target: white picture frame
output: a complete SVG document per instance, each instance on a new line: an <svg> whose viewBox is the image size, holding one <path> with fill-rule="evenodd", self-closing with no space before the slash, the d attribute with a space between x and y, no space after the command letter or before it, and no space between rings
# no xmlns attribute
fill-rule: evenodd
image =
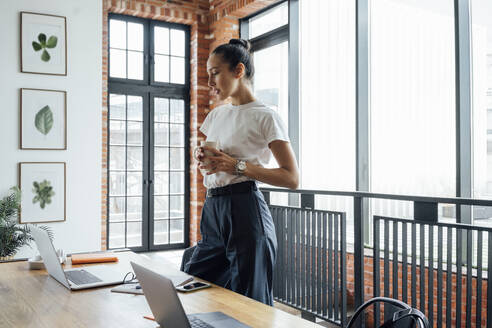
<svg viewBox="0 0 492 328"><path fill-rule="evenodd" d="M21 208L19 214L19 222L23 224L28 223L42 223L66 221L66 162L21 162L19 165L19 186L22 195L21 200Z"/></svg>
<svg viewBox="0 0 492 328"><path fill-rule="evenodd" d="M54 90L22 88L20 92L20 149L57 150L67 150L67 122L66 91Z"/></svg>
<svg viewBox="0 0 492 328"><path fill-rule="evenodd" d="M21 72L28 73L55 75L67 75L67 58L66 35L66 17L53 15L28 12L21 12Z"/></svg>

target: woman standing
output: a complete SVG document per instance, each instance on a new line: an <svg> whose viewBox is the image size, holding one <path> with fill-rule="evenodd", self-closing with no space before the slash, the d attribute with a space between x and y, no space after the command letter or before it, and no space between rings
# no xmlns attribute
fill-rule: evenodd
<svg viewBox="0 0 492 328"><path fill-rule="evenodd" d="M201 146L194 151L195 157L200 163L200 169L204 177L204 184L207 189L207 197L203 208L200 228L202 237L185 269L188 273L202 278L267 304L273 305L272 284L277 244L272 217L261 193L257 188L256 180L272 185L296 189L298 185L298 170L294 154L290 145L287 131L278 114L254 98L251 85L254 72L253 62L249 50L249 42L241 39L231 39L228 44L221 45L214 50L207 60L208 84L211 89L211 96L221 101L229 98L231 103L217 107L208 114L200 129L207 136L206 140L217 142L220 150ZM269 162L272 153L278 164L278 168L267 169L263 167Z"/></svg>

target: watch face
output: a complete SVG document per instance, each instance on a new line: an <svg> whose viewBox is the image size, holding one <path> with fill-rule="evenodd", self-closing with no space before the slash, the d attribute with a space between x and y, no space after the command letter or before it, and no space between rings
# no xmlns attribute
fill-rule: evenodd
<svg viewBox="0 0 492 328"><path fill-rule="evenodd" d="M240 161L238 164L238 169L241 170L245 170L246 168L246 163L244 161Z"/></svg>

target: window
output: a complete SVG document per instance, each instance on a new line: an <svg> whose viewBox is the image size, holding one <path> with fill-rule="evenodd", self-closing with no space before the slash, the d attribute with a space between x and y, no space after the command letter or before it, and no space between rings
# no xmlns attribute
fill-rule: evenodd
<svg viewBox="0 0 492 328"><path fill-rule="evenodd" d="M492 3L487 0L472 0L470 3L471 10L472 58L472 85L473 139L474 187L474 197L484 199L492 199L492 23L490 19L492 12ZM473 212L474 218L474 222L480 225L492 226L492 208L488 207L475 207Z"/></svg>
<svg viewBox="0 0 492 328"><path fill-rule="evenodd" d="M355 1L339 0L312 0L300 2L300 148L299 159L302 189L327 190L355 190ZM346 212L348 219L348 241L353 242L353 201L351 197L317 195L315 200L316 208Z"/></svg>
<svg viewBox="0 0 492 328"><path fill-rule="evenodd" d="M108 248L129 247L135 250L149 250L182 247L187 244L189 190L188 185L188 151L189 119L188 115L189 75L189 32L186 26L154 21L119 15L110 15L109 20L110 37L109 44L109 112L108 129L109 133L108 208Z"/></svg>
<svg viewBox="0 0 492 328"><path fill-rule="evenodd" d="M456 195L456 135L455 56L454 9L452 0L430 2L425 0L408 2L393 0L375 0L370 2L370 131L371 191L384 193L437 196L443 197ZM413 217L413 209L410 202L405 203L380 200L373 200L373 214L402 217Z"/></svg>
<svg viewBox="0 0 492 328"><path fill-rule="evenodd" d="M274 7L262 12L255 15L249 19L249 33L248 37L251 39L255 38L261 35L274 30L280 27L288 24L288 3L289 2L285 1L280 4Z"/></svg>

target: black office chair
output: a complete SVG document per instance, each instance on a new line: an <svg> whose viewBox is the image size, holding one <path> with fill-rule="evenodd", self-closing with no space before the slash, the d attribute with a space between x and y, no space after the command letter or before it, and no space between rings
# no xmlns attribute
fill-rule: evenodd
<svg viewBox="0 0 492 328"><path fill-rule="evenodd" d="M184 272L185 265L191 258L196 247L197 246L193 246L186 249L185 250L182 256L181 267L180 265L180 270Z"/></svg>
<svg viewBox="0 0 492 328"><path fill-rule="evenodd" d="M356 311L348 323L347 328L351 328L366 308L375 303L388 303L402 310L394 312L392 317L383 323L380 327L381 328L411 327L430 328L428 320L422 312L409 306L405 303L398 300L385 297L375 297L362 304Z"/></svg>

